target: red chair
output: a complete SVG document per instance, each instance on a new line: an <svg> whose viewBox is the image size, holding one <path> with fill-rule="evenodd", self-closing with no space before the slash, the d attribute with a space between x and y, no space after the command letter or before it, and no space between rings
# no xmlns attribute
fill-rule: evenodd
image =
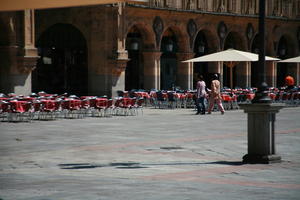
<svg viewBox="0 0 300 200"><path fill-rule="evenodd" d="M40 115L42 111L42 106L43 108L42 102L38 100L36 100L32 102L32 109L33 109L31 114L31 118L32 120L36 119L40 119Z"/></svg>
<svg viewBox="0 0 300 200"><path fill-rule="evenodd" d="M130 115L128 114L134 115L134 109L133 111L135 102L136 99L134 98L122 98L120 103L119 106L121 108L122 112L121 111L122 115L126 116Z"/></svg>
<svg viewBox="0 0 300 200"><path fill-rule="evenodd" d="M138 115L138 111L140 110L142 115L143 115L143 107L144 99L143 98L139 98L138 100L137 98L135 105L134 106L136 110L136 114Z"/></svg>
<svg viewBox="0 0 300 200"><path fill-rule="evenodd" d="M229 110L230 108L231 103L231 99L229 95L227 94L222 94L221 97L222 97L223 105L225 110Z"/></svg>
<svg viewBox="0 0 300 200"><path fill-rule="evenodd" d="M113 115L120 115L122 111L121 104L122 98L116 98L113 107L112 105L113 109L112 108Z"/></svg>
<svg viewBox="0 0 300 200"><path fill-rule="evenodd" d="M83 117L86 116L88 116L90 112L91 108L91 106L89 98L83 98L81 101L81 111L80 111Z"/></svg>
<svg viewBox="0 0 300 200"><path fill-rule="evenodd" d="M41 110L39 115L39 119L47 120L51 120L55 119L55 112L56 108L55 104L55 100L52 100L45 99L41 100L42 105Z"/></svg>
<svg viewBox="0 0 300 200"><path fill-rule="evenodd" d="M195 100L196 96L194 92L189 91L189 92L186 93L186 96L184 108L195 108Z"/></svg>
<svg viewBox="0 0 300 200"><path fill-rule="evenodd" d="M232 106L231 104L232 109L239 109L237 97L239 97L235 94L233 94L232 98L231 96L232 102L231 100Z"/></svg>
<svg viewBox="0 0 300 200"><path fill-rule="evenodd" d="M0 117L1 121L7 121L8 119L8 114L10 111L10 103L6 101L0 101Z"/></svg>
<svg viewBox="0 0 300 200"><path fill-rule="evenodd" d="M8 121L30 121L31 119L30 115L31 109L31 102L23 101L14 100L9 102L10 104L10 108L8 117Z"/></svg>
<svg viewBox="0 0 300 200"><path fill-rule="evenodd" d="M82 106L82 101L79 99L65 99L62 103L62 109L64 110L64 114L65 118L80 118L83 116L80 114L81 104Z"/></svg>
<svg viewBox="0 0 300 200"><path fill-rule="evenodd" d="M96 113L99 116L105 116L105 111L107 108L108 103L108 99L106 98L97 98L95 101L95 111L93 115L94 117Z"/></svg>
<svg viewBox="0 0 300 200"><path fill-rule="evenodd" d="M107 101L107 105L105 109L105 113L104 116L108 117L112 116L112 111L114 106L113 103L113 99L108 99Z"/></svg>

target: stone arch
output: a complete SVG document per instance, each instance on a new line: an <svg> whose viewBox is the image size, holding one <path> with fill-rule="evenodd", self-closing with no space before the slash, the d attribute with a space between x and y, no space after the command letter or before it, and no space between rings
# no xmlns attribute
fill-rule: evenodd
<svg viewBox="0 0 300 200"><path fill-rule="evenodd" d="M160 43L160 51L162 52L160 60L160 88L163 90L170 90L174 89L174 87L178 85L179 75L177 60L178 59L177 54L179 52L180 46L178 41L180 40L180 36L178 36L174 30L170 28L166 28L163 33L162 36Z"/></svg>
<svg viewBox="0 0 300 200"><path fill-rule="evenodd" d="M217 35L214 35L210 30L206 29L200 29L195 36L192 47L193 47L194 58L195 57L197 57L207 55L207 54L216 52L218 49L219 41L218 43ZM193 85L195 89L196 87L197 76L200 74L203 75L204 79L208 86L210 85L211 77L211 75L214 70L212 70L217 63L207 62L195 62L197 63L193 63Z"/></svg>
<svg viewBox="0 0 300 200"><path fill-rule="evenodd" d="M201 32L205 35L206 39L210 42L207 43L208 51L207 53L212 53L217 51L219 45L218 38L217 34L214 34L211 30L205 29L199 29L197 33L195 35L193 42L192 49L195 49L196 39L198 34Z"/></svg>
<svg viewBox="0 0 300 200"><path fill-rule="evenodd" d="M136 29L140 32L142 41L142 48L145 50L153 50L155 47L155 34L154 34L152 29L150 25L149 24L141 23L134 23L136 24L131 24L128 28L125 35L125 39L127 37L131 30Z"/></svg>
<svg viewBox="0 0 300 200"><path fill-rule="evenodd" d="M291 36L287 34L283 34L279 39L277 44L276 47L276 56L281 59L285 59L290 58L296 56L297 48L297 41L295 37L295 39ZM284 86L284 78L288 75L290 75L296 78L297 76L297 72L296 65L292 63L278 63L277 66L277 86L280 87Z"/></svg>
<svg viewBox="0 0 300 200"><path fill-rule="evenodd" d="M246 38L239 33L234 31L231 31L226 35L223 48L224 50L232 48L234 49L243 51L247 49L247 42ZM248 72L247 74L248 69L247 68L248 64L245 62L241 62L233 68L233 87L245 87L247 86L248 78ZM230 85L230 73L228 67L225 65L223 65L223 85L229 87Z"/></svg>
<svg viewBox="0 0 300 200"><path fill-rule="evenodd" d="M145 47L144 43L147 39L147 32L142 30L142 27L137 25L132 25L128 30L127 32L125 45L125 49L126 49L128 53L128 57L129 61L127 63L125 73L125 90L129 91L135 89L144 89L144 81L143 83L144 77L144 71L143 58L141 53L144 51ZM148 36L149 38L149 33Z"/></svg>
<svg viewBox="0 0 300 200"><path fill-rule="evenodd" d="M294 50L289 52L289 56L293 57L294 56L298 56L297 53L298 52L299 52L300 47L298 44L298 42L296 28L294 34L291 34L291 32L290 27L284 27L276 25L275 25L272 32L272 36L273 40L269 42L273 42L273 45L268 45L274 47L270 50L271 49L266 49L273 52L274 52L274 57L276 53L277 55L278 46L280 39L283 37L287 39L288 48Z"/></svg>
<svg viewBox="0 0 300 200"><path fill-rule="evenodd" d="M164 31L163 31L159 45L160 49L161 49L162 40L165 35L170 31L173 33L176 38L176 42L178 47L178 52L188 52L190 48L189 47L189 39L188 34L184 33L180 27L174 25L170 25L172 26L165 27Z"/></svg>
<svg viewBox="0 0 300 200"><path fill-rule="evenodd" d="M43 90L50 93L64 93L66 92L71 94L82 95L87 94L88 84L87 43L85 38L78 28L70 24L58 23L51 26L43 32L40 35L37 39L36 46L37 46L40 58L37 62L37 67L33 74L32 83L33 91L38 91Z"/></svg>
<svg viewBox="0 0 300 200"><path fill-rule="evenodd" d="M225 50L231 48L233 48L239 50L246 50L247 48L247 43L246 38L241 35L240 33L233 31L232 31L228 33L225 38L224 45L223 49Z"/></svg>
<svg viewBox="0 0 300 200"><path fill-rule="evenodd" d="M292 36L288 34L283 34L279 37L278 42L276 46L276 55L280 57L282 56L278 55L279 47L280 49L280 44L281 40L285 40L286 42L286 46L287 44L286 49L287 51L285 55L286 58L297 56L296 54L298 47L297 47L298 45L296 37Z"/></svg>

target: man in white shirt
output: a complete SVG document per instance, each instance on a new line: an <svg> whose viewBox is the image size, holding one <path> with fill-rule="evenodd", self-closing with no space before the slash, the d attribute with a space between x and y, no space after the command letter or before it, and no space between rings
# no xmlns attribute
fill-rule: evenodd
<svg viewBox="0 0 300 200"><path fill-rule="evenodd" d="M203 79L203 77L204 76L200 75L198 77L197 87L196 102L197 111L196 115L201 114L205 114L205 106L204 101L206 97L207 94L205 89L206 87L206 85Z"/></svg>

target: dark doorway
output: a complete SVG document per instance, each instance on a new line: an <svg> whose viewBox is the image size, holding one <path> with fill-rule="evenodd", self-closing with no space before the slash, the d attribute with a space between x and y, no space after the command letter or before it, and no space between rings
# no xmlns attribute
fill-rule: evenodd
<svg viewBox="0 0 300 200"><path fill-rule="evenodd" d="M232 32L230 33L229 33L224 44L224 50L230 49L234 49L239 50L239 42L241 43L241 41L239 41L239 38L238 34ZM223 64L223 87L230 87L230 68ZM233 87L234 89L237 85L236 84L237 76L237 72L236 68L238 67L234 66L232 70L233 77Z"/></svg>
<svg viewBox="0 0 300 200"><path fill-rule="evenodd" d="M160 76L161 84L161 90L174 90L177 86L177 81L176 83L177 77L177 58L176 53L178 49L176 37L175 36L171 30L169 30L165 33L166 35L162 38L161 45L161 52L164 52L163 53L161 57Z"/></svg>
<svg viewBox="0 0 300 200"><path fill-rule="evenodd" d="M143 70L141 59L141 53L140 53L142 42L142 38L140 33L136 27L133 27L129 33L128 33L126 41L126 48L128 52L129 61L128 62L126 67L125 76L125 90L129 91L135 89L144 89L143 78L144 75Z"/></svg>
<svg viewBox="0 0 300 200"><path fill-rule="evenodd" d="M259 76L260 73L259 62L251 62L251 87L258 87L260 83ZM254 39L252 44L251 51L252 53L259 54L259 50L260 46L259 41L259 37L257 34Z"/></svg>
<svg viewBox="0 0 300 200"><path fill-rule="evenodd" d="M278 63L277 66L277 87L283 87L285 84L285 78L288 74L287 67L288 69L288 63ZM287 59L289 56L288 44L286 39L285 37L281 37L281 38L279 41L277 51L277 56L278 58L284 60L282 59Z"/></svg>
<svg viewBox="0 0 300 200"><path fill-rule="evenodd" d="M44 91L50 93L61 94L66 92L70 94L81 95L86 95L88 91L88 80L87 57L87 51L86 42L80 31L73 26L68 24L56 24L45 31L40 37L37 42L38 51L40 58L37 63L37 67L32 74L32 92Z"/></svg>
<svg viewBox="0 0 300 200"><path fill-rule="evenodd" d="M210 75L208 72L208 63L206 62L196 62L194 63L193 74L193 84L194 88L196 88L197 78L198 75L202 75L204 78L204 80L208 86L210 81ZM196 38L194 48L195 58L198 57L206 55L209 51L206 37L204 33L203 32L199 32Z"/></svg>

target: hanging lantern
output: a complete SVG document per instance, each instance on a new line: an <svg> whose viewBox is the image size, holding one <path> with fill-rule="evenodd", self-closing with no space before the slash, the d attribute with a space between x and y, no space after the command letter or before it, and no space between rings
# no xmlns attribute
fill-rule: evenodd
<svg viewBox="0 0 300 200"><path fill-rule="evenodd" d="M167 52L172 52L174 47L173 41L170 39L169 38L168 42L167 42L165 47Z"/></svg>
<svg viewBox="0 0 300 200"><path fill-rule="evenodd" d="M130 44L130 50L139 50L139 43L137 39L132 39L131 43Z"/></svg>

